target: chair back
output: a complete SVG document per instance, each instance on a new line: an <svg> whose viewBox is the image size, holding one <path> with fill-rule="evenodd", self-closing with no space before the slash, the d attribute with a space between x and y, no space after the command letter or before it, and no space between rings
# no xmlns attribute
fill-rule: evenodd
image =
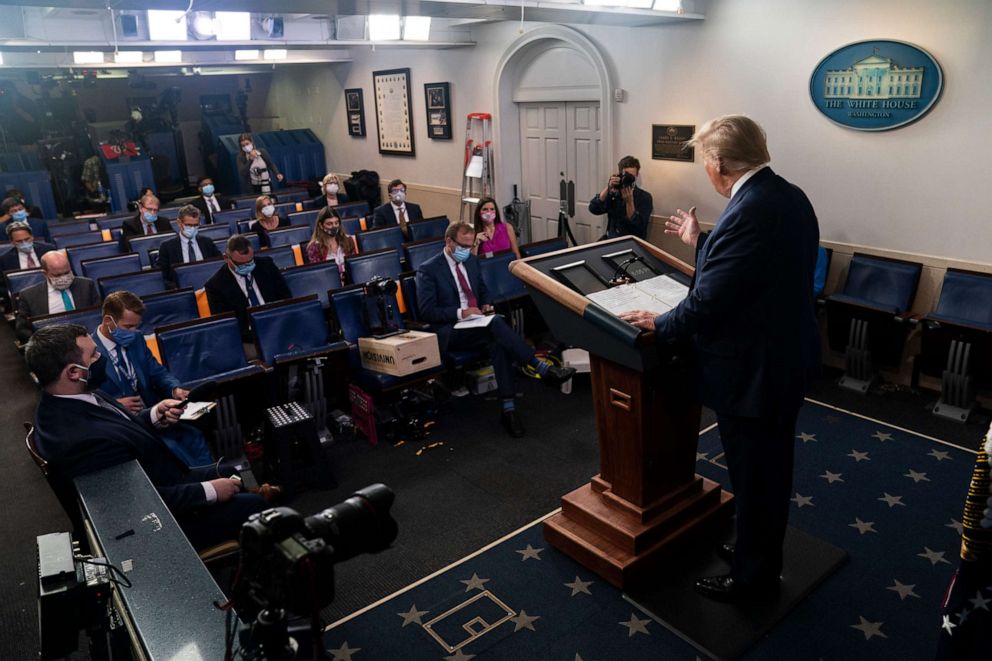
<svg viewBox="0 0 992 661"><path fill-rule="evenodd" d="M855 253L849 265L847 278L843 291L844 295L866 301L876 306L891 309L898 314L909 310L914 299L922 268L921 264L871 256Z"/></svg>
<svg viewBox="0 0 992 661"><path fill-rule="evenodd" d="M152 267L156 266L149 255L150 251L159 249L161 244L178 236L172 232L160 232L157 234L131 237L128 242L130 247L130 251L138 253L141 257L143 267Z"/></svg>
<svg viewBox="0 0 992 661"><path fill-rule="evenodd" d="M296 202L291 202L289 203L281 203L275 204L275 215L277 215L281 218L287 218L290 213L294 213L298 211Z"/></svg>
<svg viewBox="0 0 992 661"><path fill-rule="evenodd" d="M366 297L363 287L359 285L356 285L329 292L332 313L338 328L341 332L342 338L350 342L357 342L358 338L368 336L370 332L369 326L367 322L371 315L377 314L375 298ZM390 317L392 322L400 328L404 327L395 299L386 301L387 313Z"/></svg>
<svg viewBox="0 0 992 661"><path fill-rule="evenodd" d="M159 209L158 215L163 218L171 220L175 220L178 216L179 211L181 207L164 207Z"/></svg>
<svg viewBox="0 0 992 661"><path fill-rule="evenodd" d="M191 288L195 290L203 288L207 281L222 267L226 268L226 263L222 257L186 264L178 265L174 268L176 287L182 289L187 288Z"/></svg>
<svg viewBox="0 0 992 661"><path fill-rule="evenodd" d="M73 273L80 275L84 275L81 265L81 261L98 258L116 256L124 253L119 243L110 241L112 242L105 242L86 244L74 246L67 249L67 254Z"/></svg>
<svg viewBox="0 0 992 661"><path fill-rule="evenodd" d="M341 287L340 274L336 262L332 261L326 261L321 263L309 264L285 269L282 274L294 298L316 294L322 306L326 308L329 304L327 292Z"/></svg>
<svg viewBox="0 0 992 661"><path fill-rule="evenodd" d="M530 257L537 255L553 252L559 250L563 250L567 248L567 242L565 238L553 238L518 246L523 258Z"/></svg>
<svg viewBox="0 0 992 661"><path fill-rule="evenodd" d="M992 330L992 275L955 269L948 269L945 274L935 314L948 321L956 320L966 324Z"/></svg>
<svg viewBox="0 0 992 661"><path fill-rule="evenodd" d="M404 244L404 251L406 256L407 268L410 270L418 270L422 264L442 251L444 247L444 239L430 238L428 239Z"/></svg>
<svg viewBox="0 0 992 661"><path fill-rule="evenodd" d="M7 284L8 291L12 300L19 292L25 288L44 281L45 277L41 269L31 269L7 271L3 274Z"/></svg>
<svg viewBox="0 0 992 661"><path fill-rule="evenodd" d="M97 328L100 324L103 316L102 311L102 306L98 305L85 308L81 308L68 312L57 313L35 317L30 320L33 326L36 330L45 326L61 324L77 324L83 326L91 332Z"/></svg>
<svg viewBox="0 0 992 661"><path fill-rule="evenodd" d="M103 298L116 291L128 291L140 297L161 292L167 290L161 271L155 270L145 270L123 274L106 276L97 280L98 287Z"/></svg>
<svg viewBox="0 0 992 661"><path fill-rule="evenodd" d="M93 259L85 259L80 262L82 275L93 280L97 280L102 277L129 273L141 270L140 256L136 253L127 253L118 255Z"/></svg>
<svg viewBox="0 0 992 661"><path fill-rule="evenodd" d="M110 216L96 219L96 225L99 230L121 230L124 221L134 216L134 214L129 214L123 215Z"/></svg>
<svg viewBox="0 0 992 661"><path fill-rule="evenodd" d="M294 203L303 202L310 199L311 197L307 191L303 190L295 190L293 191L281 191L277 194L277 198L280 203Z"/></svg>
<svg viewBox="0 0 992 661"><path fill-rule="evenodd" d="M232 313L228 313L157 329L156 334L158 345L164 364L182 383L188 383L234 371L248 366L241 339L240 326Z"/></svg>
<svg viewBox="0 0 992 661"><path fill-rule="evenodd" d="M88 544L85 540L84 529L79 503L75 490L70 482L56 478L50 470L48 462L40 454L37 447L36 434L33 424L29 422L24 422L25 434L25 446L32 460L39 469L52 490L72 525L73 531L79 536L83 538L81 543L84 548L88 548Z"/></svg>
<svg viewBox="0 0 992 661"><path fill-rule="evenodd" d="M354 202L351 202L337 206L335 209L341 218L356 218L366 216L370 213L369 203L366 201L358 201Z"/></svg>
<svg viewBox="0 0 992 661"><path fill-rule="evenodd" d="M389 227L359 232L356 236L360 251L365 252L387 249L399 250L402 246L405 239L399 226Z"/></svg>
<svg viewBox="0 0 992 661"><path fill-rule="evenodd" d="M141 331L143 335L152 335L157 328L189 321L199 318L199 312L195 292L191 289L187 288L179 290L172 290L141 298L146 310L142 318Z"/></svg>
<svg viewBox="0 0 992 661"><path fill-rule="evenodd" d="M480 272L494 302L501 302L522 297L527 295L527 290L523 282L509 271L509 264L517 258L512 251L507 250L496 254L490 258L480 260Z"/></svg>
<svg viewBox="0 0 992 661"><path fill-rule="evenodd" d="M418 221L410 222L409 229L412 241L419 241L432 238L443 238L450 222L447 216L437 216Z"/></svg>
<svg viewBox="0 0 992 661"><path fill-rule="evenodd" d="M297 225L275 230L269 233L270 244L272 248L289 245L298 244L305 246L311 237L312 233L312 229L306 225Z"/></svg>
<svg viewBox="0 0 992 661"><path fill-rule="evenodd" d="M74 234L86 232L92 232L91 222L87 220L85 221L55 222L49 224L49 231L53 238L69 234Z"/></svg>
<svg viewBox="0 0 992 661"><path fill-rule="evenodd" d="M260 250L260 241L258 235L254 233L246 233L248 234L243 234L250 242L254 251L257 252ZM215 245L223 256L226 250L227 238L214 238Z"/></svg>
<svg viewBox="0 0 992 661"><path fill-rule="evenodd" d="M266 249L257 253L257 255L265 256L271 258L279 269L285 269L297 266L296 255L292 245L286 244Z"/></svg>
<svg viewBox="0 0 992 661"><path fill-rule="evenodd" d="M329 345L331 340L322 305L315 295L298 298L250 309L249 313L255 333L259 355L264 363L272 366L278 359L318 350Z"/></svg>
<svg viewBox="0 0 992 661"><path fill-rule="evenodd" d="M199 225L198 236L202 236L212 240L220 239L225 240L231 236L232 232L231 227L227 224L216 224Z"/></svg>
<svg viewBox="0 0 992 661"><path fill-rule="evenodd" d="M351 283L359 284L368 282L372 277L377 276L392 278L397 278L402 271L398 251L394 249L383 250L346 257L346 272Z"/></svg>
<svg viewBox="0 0 992 661"><path fill-rule="evenodd" d="M342 217L341 222L346 234L352 236L356 236L363 231L361 224L362 220L362 217Z"/></svg>
<svg viewBox="0 0 992 661"><path fill-rule="evenodd" d="M319 210L306 210L288 214L288 221L294 226L301 225L305 225L310 228L311 236L314 230Z"/></svg>
<svg viewBox="0 0 992 661"><path fill-rule="evenodd" d="M253 217L253 209L241 208L232 210L227 210L214 213L213 217L214 225L226 225L230 227L232 233L236 231L236 222Z"/></svg>
<svg viewBox="0 0 992 661"><path fill-rule="evenodd" d="M419 321L421 319L418 306L416 279L416 272L407 272L400 275L399 286L404 300L408 318Z"/></svg>
<svg viewBox="0 0 992 661"><path fill-rule="evenodd" d="M78 233L64 234L59 236L53 237L53 242L56 247L60 249L87 244L97 243L103 241L103 235L101 231L86 231Z"/></svg>
<svg viewBox="0 0 992 661"><path fill-rule="evenodd" d="M235 206L237 210L250 210L253 214L257 197L257 195L254 196L240 197L234 200Z"/></svg>

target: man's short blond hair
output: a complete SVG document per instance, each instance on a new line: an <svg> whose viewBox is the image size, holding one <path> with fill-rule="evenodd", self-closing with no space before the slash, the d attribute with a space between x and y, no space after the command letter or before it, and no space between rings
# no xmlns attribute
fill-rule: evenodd
<svg viewBox="0 0 992 661"><path fill-rule="evenodd" d="M705 160L721 163L725 172L736 172L752 169L770 162L770 156L767 149L765 132L755 121L743 115L726 115L708 121L696 131L688 145L699 150Z"/></svg>

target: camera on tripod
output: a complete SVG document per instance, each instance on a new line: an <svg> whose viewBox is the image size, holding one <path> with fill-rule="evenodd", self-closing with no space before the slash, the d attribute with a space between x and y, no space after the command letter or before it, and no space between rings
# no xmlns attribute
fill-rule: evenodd
<svg viewBox="0 0 992 661"><path fill-rule="evenodd" d="M366 324L374 338L383 338L400 333L400 325L396 314L395 297L398 288L396 283L393 279L383 276L375 275L362 286L366 298L363 310Z"/></svg>

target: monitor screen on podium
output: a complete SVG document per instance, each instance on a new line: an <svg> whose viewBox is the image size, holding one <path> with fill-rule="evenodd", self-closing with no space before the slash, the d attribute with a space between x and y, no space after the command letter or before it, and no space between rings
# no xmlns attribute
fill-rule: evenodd
<svg viewBox="0 0 992 661"><path fill-rule="evenodd" d="M551 269L557 277L581 294L586 295L607 289L607 284L582 260Z"/></svg>

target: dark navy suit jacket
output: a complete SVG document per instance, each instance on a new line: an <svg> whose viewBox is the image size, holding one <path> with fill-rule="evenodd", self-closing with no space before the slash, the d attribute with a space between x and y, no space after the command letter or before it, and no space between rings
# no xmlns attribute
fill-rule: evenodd
<svg viewBox="0 0 992 661"><path fill-rule="evenodd" d="M372 228L379 228L399 226L390 201L374 209L372 221ZM422 211L419 205L409 202L405 202L406 213L408 222L415 221L423 219Z"/></svg>
<svg viewBox="0 0 992 661"><path fill-rule="evenodd" d="M443 251L422 264L416 275L417 295L417 304L421 320L431 324L434 331L438 336L439 347L442 352L446 349L452 328L457 321L458 310L461 306L457 285ZM463 265L466 271L469 285L476 297L480 307L492 303L491 296L482 278L478 258L473 255Z"/></svg>
<svg viewBox="0 0 992 661"><path fill-rule="evenodd" d="M133 460L137 460L172 512L182 512L206 504L206 498L200 480L170 452L158 436L150 421L150 412L147 408L138 417L127 413L127 419L115 412L84 401L59 397L43 392L36 413L35 424L38 452L48 461L56 479L70 481L77 476ZM105 395L97 393L121 411L125 410Z"/></svg>
<svg viewBox="0 0 992 661"><path fill-rule="evenodd" d="M218 271L204 284L210 311L214 315L226 312L234 312L238 319L244 342L254 341L248 314L249 301L227 264L223 263L219 266ZM254 260L256 267L252 274L266 304L290 298L292 295L280 271L271 258L255 252Z"/></svg>
<svg viewBox="0 0 992 661"><path fill-rule="evenodd" d="M698 251L693 289L681 304L654 320L659 341L694 339L699 372L702 403L722 414L755 417L767 416L778 404L800 405L808 382L820 366L820 346L812 292L819 237L817 220L811 204L802 191L774 173L770 168L764 168L747 180L729 203Z"/></svg>
<svg viewBox="0 0 992 661"><path fill-rule="evenodd" d="M175 287L175 267L184 263L183 253L187 250L187 240L184 236L180 241L180 237L178 235L162 243L159 248L158 259L158 264L162 272L165 283L170 287ZM197 235L195 241L200 250L204 260L221 256L221 252L210 238L203 236Z"/></svg>

